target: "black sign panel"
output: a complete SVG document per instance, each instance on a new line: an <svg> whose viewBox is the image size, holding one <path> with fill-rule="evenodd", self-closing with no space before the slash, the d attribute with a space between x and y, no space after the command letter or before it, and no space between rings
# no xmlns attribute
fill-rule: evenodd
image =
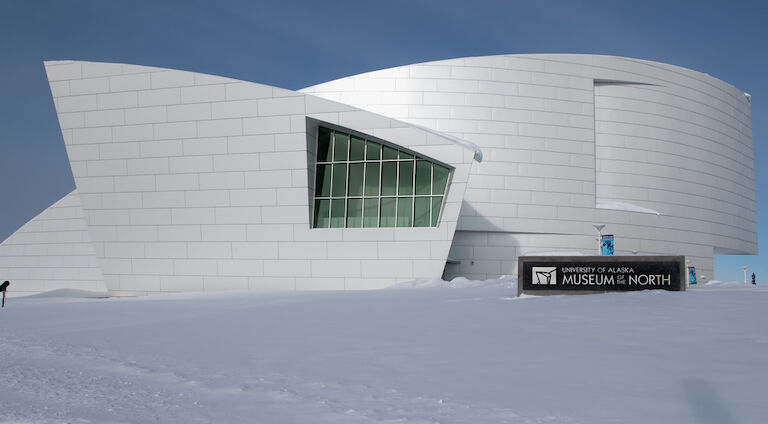
<svg viewBox="0 0 768 424"><path fill-rule="evenodd" d="M679 291L686 288L684 256L550 256L528 256L519 258L518 267L518 293L537 294L560 294L590 292L621 291L629 291L651 289L659 289Z"/></svg>

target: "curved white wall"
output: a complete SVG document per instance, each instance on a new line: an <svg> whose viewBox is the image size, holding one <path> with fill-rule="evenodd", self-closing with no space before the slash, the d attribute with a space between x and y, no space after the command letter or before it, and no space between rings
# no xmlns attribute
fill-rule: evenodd
<svg viewBox="0 0 768 424"><path fill-rule="evenodd" d="M45 63L65 143L88 226L109 291L115 296L192 290L357 289L382 287L400 281L441 276L450 247L474 152L438 134L359 109L301 93L204 74L131 65L66 61ZM310 229L308 162L314 166L312 147L318 121L325 121L394 143L455 167L438 228Z"/></svg>
<svg viewBox="0 0 768 424"><path fill-rule="evenodd" d="M457 136L481 146L484 162L472 170L451 253L461 264L448 266L446 274L480 277L515 273L517 255L535 251L574 250L597 253L593 222L607 223L606 231L615 234L618 254L685 254L702 273L712 276L713 253L757 253L753 150L749 101L741 91L710 76L671 65L618 57L586 55L508 55L456 59L404 66L348 77L301 90ZM619 210L625 208L658 211L660 215Z"/></svg>
<svg viewBox="0 0 768 424"><path fill-rule="evenodd" d="M87 227L77 190L75 190L42 212L23 226L0 244L0 279L12 281L8 291L8 296L28 295L44 291L67 288L94 291L106 291L101 270Z"/></svg>

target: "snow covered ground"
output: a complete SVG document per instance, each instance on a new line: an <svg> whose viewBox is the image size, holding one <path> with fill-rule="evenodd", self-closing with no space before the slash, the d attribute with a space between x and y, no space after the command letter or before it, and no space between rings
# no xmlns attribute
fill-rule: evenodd
<svg viewBox="0 0 768 424"><path fill-rule="evenodd" d="M423 281L409 286L432 287L359 292L325 292L186 294L129 299L91 299L78 292L10 299L0 313L0 422L23 423L459 423L765 423L768 411L768 288L725 283L698 287L683 293L653 291L596 295L514 298L513 280L482 284L458 280L453 284Z"/></svg>

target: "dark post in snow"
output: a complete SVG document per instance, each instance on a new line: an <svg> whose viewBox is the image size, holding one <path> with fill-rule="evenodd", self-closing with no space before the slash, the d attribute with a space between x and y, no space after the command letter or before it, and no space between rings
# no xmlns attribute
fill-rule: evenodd
<svg viewBox="0 0 768 424"><path fill-rule="evenodd" d="M751 279L752 285L756 285L756 277L754 271L751 276Z"/></svg>
<svg viewBox="0 0 768 424"><path fill-rule="evenodd" d="M0 307L4 307L5 295L7 288L9 285L10 284L9 281L6 281L0 285L0 292L2 292L2 306L0 306Z"/></svg>

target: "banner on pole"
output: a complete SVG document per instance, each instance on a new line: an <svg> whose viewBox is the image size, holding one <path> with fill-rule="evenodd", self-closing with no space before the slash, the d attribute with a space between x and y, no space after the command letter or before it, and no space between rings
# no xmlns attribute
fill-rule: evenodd
<svg viewBox="0 0 768 424"><path fill-rule="evenodd" d="M697 280L695 267L692 266L688 267L689 285L693 285L697 284Z"/></svg>
<svg viewBox="0 0 768 424"><path fill-rule="evenodd" d="M601 255L606 256L614 256L614 236L611 234L608 235L602 235L601 242Z"/></svg>

